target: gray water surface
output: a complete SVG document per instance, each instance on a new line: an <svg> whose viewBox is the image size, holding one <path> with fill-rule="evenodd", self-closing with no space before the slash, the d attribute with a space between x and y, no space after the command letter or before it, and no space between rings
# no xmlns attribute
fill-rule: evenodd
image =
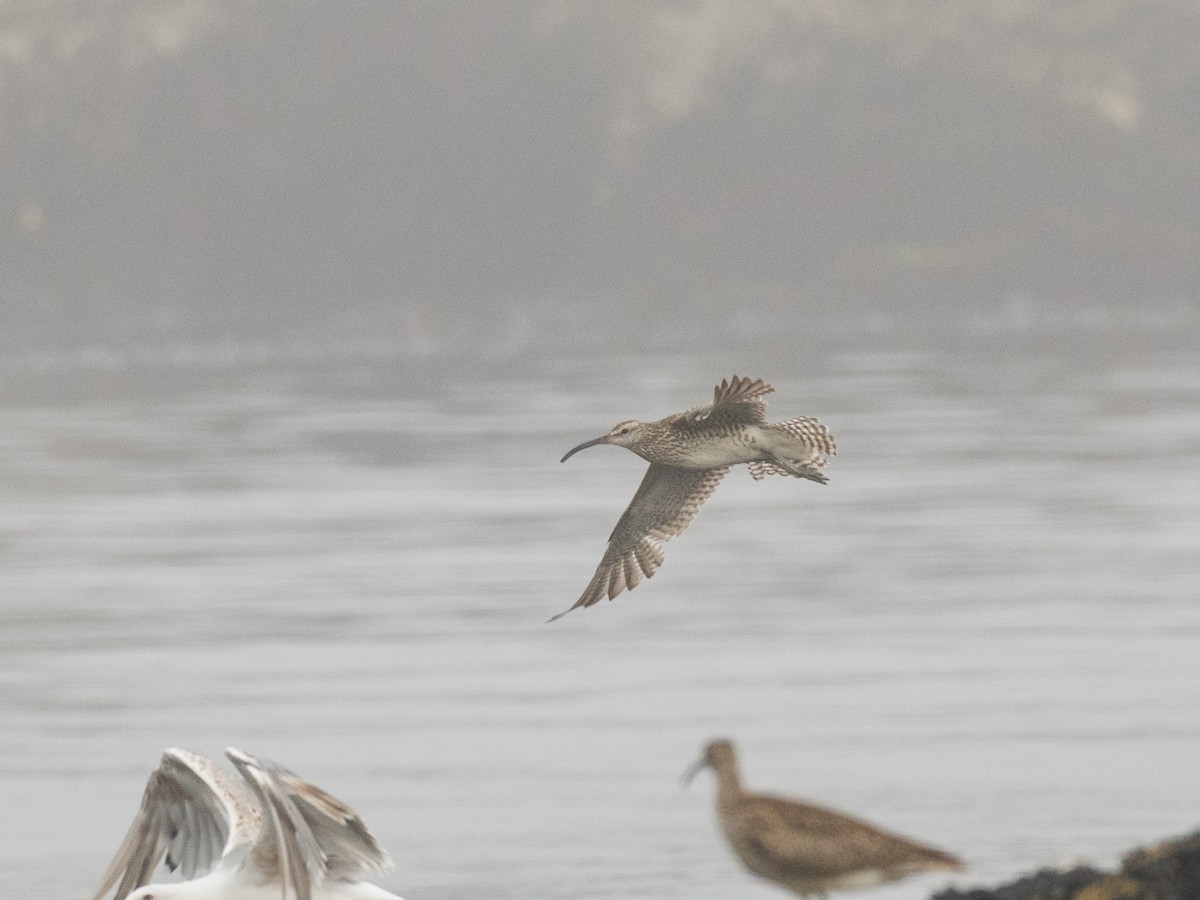
<svg viewBox="0 0 1200 900"><path fill-rule="evenodd" d="M1200 818L1200 609L1196 580L1200 517L1200 350L1100 342L1090 349L833 350L788 356L665 354L500 362L490 371L375 352L205 348L8 360L0 432L0 896L32 900L88 896L128 825L162 748L176 745L214 756L229 744L277 759L355 806L398 862L382 884L412 900L487 898L718 898L783 896L741 872L716 831L708 775L683 790L678 777L711 736L737 739L748 785L828 803L963 855L971 869L957 884L986 883L1075 857L1109 865L1130 845L1194 828ZM653 579L620 599L543 624L579 596L645 466L632 453L604 446L558 464L562 452L626 417L655 418L707 400L716 379L736 372L773 381L772 418L819 415L841 446L827 486L731 473ZM920 897L947 881L933 876L871 892L873 898Z"/></svg>

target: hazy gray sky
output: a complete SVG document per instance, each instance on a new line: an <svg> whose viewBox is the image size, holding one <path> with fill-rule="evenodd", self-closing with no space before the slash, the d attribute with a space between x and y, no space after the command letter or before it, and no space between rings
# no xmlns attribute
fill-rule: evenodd
<svg viewBox="0 0 1200 900"><path fill-rule="evenodd" d="M1185 3L940 2L578 3L245 4L207 0L165 0L104 6L50 0L6 5L0 16L3 302L12 311L10 339L74 343L101 334L220 334L233 327L271 330L388 314L435 329L523 304L570 327L598 300L629 311L649 301L668 319L738 301L766 319L783 310L905 310L942 315L1006 304L1180 304L1196 295L1198 147L1196 13Z"/></svg>

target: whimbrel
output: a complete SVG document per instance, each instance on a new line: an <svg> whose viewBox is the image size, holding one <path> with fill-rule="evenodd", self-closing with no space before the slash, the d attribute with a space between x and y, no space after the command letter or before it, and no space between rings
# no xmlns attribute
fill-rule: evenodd
<svg viewBox="0 0 1200 900"><path fill-rule="evenodd" d="M230 748L226 752L244 782L237 781L204 757L180 749L168 749L147 782L139 812L93 898L100 900L117 884L115 900L402 900L397 896L358 878L391 869L391 860L355 812L334 797L273 762ZM170 870L179 869L186 882L147 884L163 858Z"/></svg>
<svg viewBox="0 0 1200 900"><path fill-rule="evenodd" d="M702 757L684 774L687 782L702 768L711 766L717 777L717 813L722 830L735 853L750 872L773 881L801 896L824 895L827 890L872 887L922 872L935 870L960 871L964 866L956 857L881 829L851 816L804 802L746 792L741 786L734 747L728 739L709 742Z"/></svg>
<svg viewBox="0 0 1200 900"><path fill-rule="evenodd" d="M582 449L606 443L626 447L651 463L634 497L610 535L606 551L590 583L572 607L553 617L551 621L578 607L592 606L605 596L611 599L653 575L663 560L663 544L686 529L705 500L733 465L747 463L754 480L769 475L790 475L824 484L829 480L819 471L836 452L835 441L825 426L812 417L803 416L770 425L766 420L766 397L775 390L766 383L736 376L715 386L713 402L650 423L628 420L617 423L607 434L576 446L562 457L563 462Z"/></svg>

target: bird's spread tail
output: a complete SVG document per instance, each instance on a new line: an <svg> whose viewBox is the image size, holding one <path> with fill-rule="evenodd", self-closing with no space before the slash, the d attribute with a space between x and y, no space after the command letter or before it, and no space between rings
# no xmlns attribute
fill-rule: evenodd
<svg viewBox="0 0 1200 900"><path fill-rule="evenodd" d="M826 456L836 456L837 449L835 439L826 426L814 417L801 416L783 422L775 423L770 427L781 429L804 443L809 448L816 453Z"/></svg>
<svg viewBox="0 0 1200 900"><path fill-rule="evenodd" d="M774 459L749 463L750 474L757 481L768 475L790 475L807 479L823 484L828 482L828 478L819 471L828 463L826 457L836 455L836 443L831 433L822 423L813 417L801 416L784 422L774 423L767 427L785 433L795 444L784 451L776 446Z"/></svg>

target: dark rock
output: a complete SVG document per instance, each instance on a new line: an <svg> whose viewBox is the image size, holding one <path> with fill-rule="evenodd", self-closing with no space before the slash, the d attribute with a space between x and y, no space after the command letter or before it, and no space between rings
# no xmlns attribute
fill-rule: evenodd
<svg viewBox="0 0 1200 900"><path fill-rule="evenodd" d="M1067 870L1044 869L1011 883L994 888L973 888L965 890L951 888L934 895L933 900L1070 900L1081 890L1105 877L1104 873L1089 867L1078 867Z"/></svg>
<svg viewBox="0 0 1200 900"><path fill-rule="evenodd" d="M930 900L1200 900L1200 831L1191 835L1132 851L1124 858L1120 871L1108 872L1084 866L1063 870L1044 869L1004 885L993 888L948 889L934 895Z"/></svg>

